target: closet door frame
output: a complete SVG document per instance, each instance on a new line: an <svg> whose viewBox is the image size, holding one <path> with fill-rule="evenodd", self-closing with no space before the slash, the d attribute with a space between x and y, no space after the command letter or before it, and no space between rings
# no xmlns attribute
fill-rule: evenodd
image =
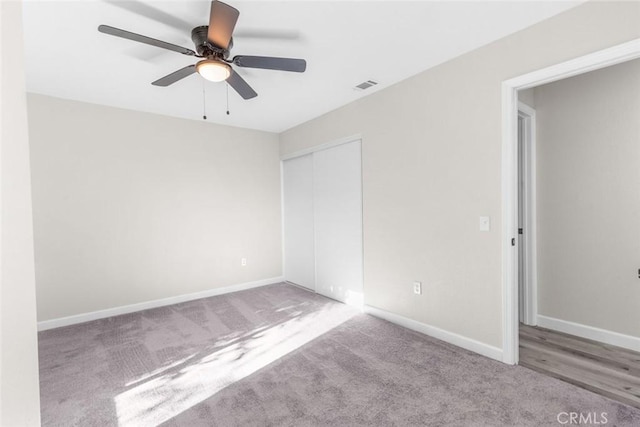
<svg viewBox="0 0 640 427"><path fill-rule="evenodd" d="M283 275L286 270L285 259L286 261L285 233L284 200L284 163L285 161L335 147L345 144L356 142L360 142L361 175L363 173L362 156L362 146L363 142L361 133L353 135L341 138L283 155L280 156L281 180L281 210L282 254L282 269ZM363 252L361 256L362 260L363 293L364 295L364 217L361 222L363 229L363 240L361 246ZM317 292L317 287L314 282L314 292ZM363 210L363 202L361 201L362 212ZM361 197L364 195L361 189ZM362 175L361 177L361 186L362 184ZM316 273L314 269L314 277Z"/></svg>

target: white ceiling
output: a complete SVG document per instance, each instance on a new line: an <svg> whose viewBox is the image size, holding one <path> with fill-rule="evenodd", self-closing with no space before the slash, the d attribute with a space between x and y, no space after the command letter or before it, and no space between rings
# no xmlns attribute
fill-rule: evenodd
<svg viewBox="0 0 640 427"><path fill-rule="evenodd" d="M112 1L42 1L26 0L24 11L27 89L32 92L81 101L202 121L204 85L206 89L206 112L210 122L276 132L280 132L407 78L420 72L575 6L581 1L455 1L317 1L227 1L240 10L232 54L263 55L306 58L308 66L305 74L235 68L260 95L246 102L229 88L230 116L226 115L226 84L206 82L197 73L167 88L151 86L150 82L196 61L191 57L99 33L98 25L105 24L191 48L190 27L207 24L210 3L206 1L141 1L119 4ZM381 84L364 92L354 90L353 86L370 79L378 80ZM287 36L282 39L256 38L255 33Z"/></svg>

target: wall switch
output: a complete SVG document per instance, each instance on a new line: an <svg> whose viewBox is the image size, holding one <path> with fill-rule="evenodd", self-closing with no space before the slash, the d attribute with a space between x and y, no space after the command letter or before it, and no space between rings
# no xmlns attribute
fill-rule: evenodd
<svg viewBox="0 0 640 427"><path fill-rule="evenodd" d="M241 258L241 266L246 266L247 264L247 259L245 258Z"/></svg>
<svg viewBox="0 0 640 427"><path fill-rule="evenodd" d="M485 232L490 231L490 217L488 216L480 216L479 219L479 230Z"/></svg>
<svg viewBox="0 0 640 427"><path fill-rule="evenodd" d="M414 282L413 283L413 290L414 294L421 295L422 293L422 286L421 282L417 281L416 281Z"/></svg>

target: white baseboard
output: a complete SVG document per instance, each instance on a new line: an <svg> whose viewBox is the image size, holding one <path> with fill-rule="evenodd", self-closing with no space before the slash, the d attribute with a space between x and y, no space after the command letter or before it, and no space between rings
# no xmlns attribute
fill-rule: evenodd
<svg viewBox="0 0 640 427"><path fill-rule="evenodd" d="M67 326L129 313L200 299L225 294L254 288L282 282L284 281L284 277L273 278L239 284L193 293L128 305L101 310L60 318L38 322L38 330L42 331Z"/></svg>
<svg viewBox="0 0 640 427"><path fill-rule="evenodd" d="M580 337L593 340L612 345L640 352L640 338L581 324L549 317L542 315L537 315L537 326Z"/></svg>
<svg viewBox="0 0 640 427"><path fill-rule="evenodd" d="M503 350L501 349L460 335L426 324L377 308L365 305L364 312L404 327L438 339L479 354L503 362Z"/></svg>

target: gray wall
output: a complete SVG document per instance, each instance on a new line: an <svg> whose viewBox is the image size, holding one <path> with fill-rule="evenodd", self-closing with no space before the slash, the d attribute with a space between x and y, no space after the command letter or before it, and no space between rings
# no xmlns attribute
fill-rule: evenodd
<svg viewBox="0 0 640 427"><path fill-rule="evenodd" d="M538 286L539 314L625 334L640 337L640 280L637 275L640 264L640 59L535 88L535 98L537 121Z"/></svg>
<svg viewBox="0 0 640 427"><path fill-rule="evenodd" d="M37 95L28 95L33 190L36 276L39 321L46 320L281 276L280 168L277 135L64 100ZM240 266L242 256L248 259L247 267Z"/></svg>
<svg viewBox="0 0 640 427"><path fill-rule="evenodd" d="M0 252L0 426L36 426L40 424L39 389L37 350L36 308L33 248L32 209L30 186L29 146L27 122L27 112L22 51L22 29L21 2L0 2L0 158L0 203L1 209L0 232L1 239Z"/></svg>
<svg viewBox="0 0 640 427"><path fill-rule="evenodd" d="M530 107L534 107L535 105L535 88L530 88L532 89L520 90L518 92L518 101L523 103Z"/></svg>
<svg viewBox="0 0 640 427"><path fill-rule="evenodd" d="M364 303L497 347L502 345L501 219L501 82L507 79L640 37L640 2L588 2L564 13L441 65L281 134L281 152L285 154L358 133L362 134L364 227ZM492 217L492 231L478 232L478 218L481 214ZM414 296L411 285L413 280L423 281L423 296Z"/></svg>

